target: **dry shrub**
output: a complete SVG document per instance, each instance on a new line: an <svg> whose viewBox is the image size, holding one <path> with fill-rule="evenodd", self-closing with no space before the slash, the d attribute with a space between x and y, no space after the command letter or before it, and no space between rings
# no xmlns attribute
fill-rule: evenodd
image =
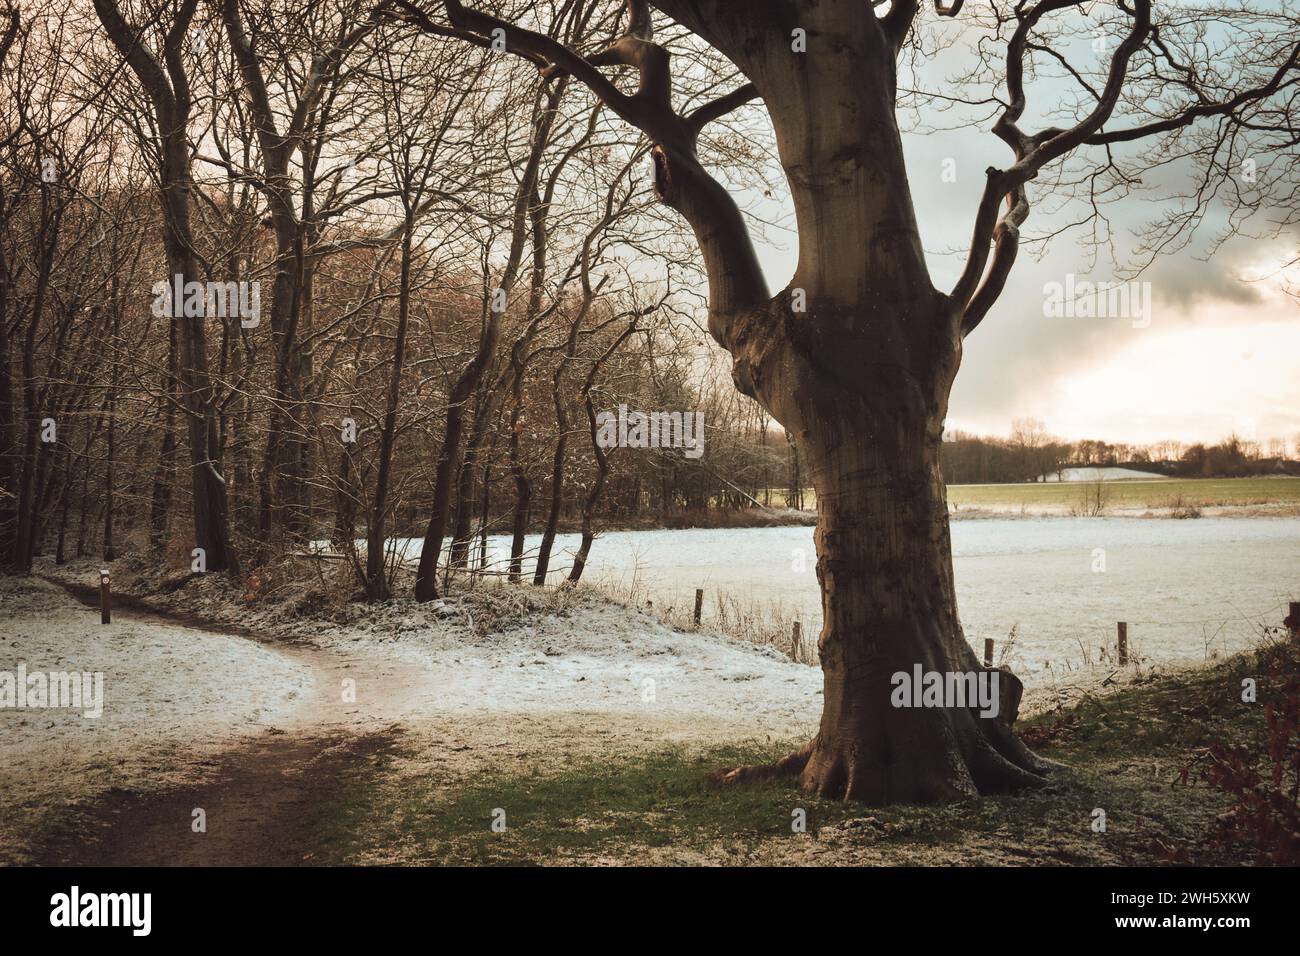
<svg viewBox="0 0 1300 956"><path fill-rule="evenodd" d="M1202 516L1201 508L1193 502L1187 499L1181 494L1171 496L1168 502L1169 516L1176 519L1196 519Z"/></svg>
<svg viewBox="0 0 1300 956"><path fill-rule="evenodd" d="M1281 685L1279 699L1265 704L1266 735L1254 745L1211 744L1206 778L1209 786L1231 795L1236 803L1218 818L1217 840L1222 844L1254 847L1261 863L1300 865L1300 676L1295 673L1295 649L1282 646L1273 658L1291 670Z"/></svg>

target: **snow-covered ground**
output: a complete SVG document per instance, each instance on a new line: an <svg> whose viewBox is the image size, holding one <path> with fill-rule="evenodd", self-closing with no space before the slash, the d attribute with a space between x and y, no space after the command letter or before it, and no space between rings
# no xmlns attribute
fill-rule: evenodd
<svg viewBox="0 0 1300 956"><path fill-rule="evenodd" d="M611 756L677 742L705 745L760 740L798 741L814 734L822 703L821 670L791 662L777 651L703 632L675 630L649 614L588 592L487 584L426 605L402 599L375 606L355 603L301 585L285 589L279 600L247 605L240 588L222 575L208 575L160 596L161 572L119 562L113 573L119 590L151 595L157 607L202 616L218 630L239 626L258 639L160 622L140 611L119 609L114 625L100 625L98 611L82 606L57 586L38 579L0 579L0 670L104 672L104 709L98 720L70 710L0 709L0 862L21 861L54 811L89 801L112 789L146 791L213 778L220 760L256 734L290 733L310 743L338 732L405 734L409 744L399 762L401 778L421 786L468 778L502 762L515 769L570 760L579 749ZM1054 680L1029 691L1022 712L1031 712L1072 691ZM86 561L42 570L82 584L96 581L97 564Z"/></svg>
<svg viewBox="0 0 1300 956"><path fill-rule="evenodd" d="M821 673L793 663L774 650L703 633L674 631L649 615L583 595L562 609L493 633L477 635L462 623L470 609L453 613L460 621L426 624L405 616L406 629L393 637L385 627L320 630L314 637L322 646L346 648L367 641L372 653L391 655L423 671L424 676L411 691L408 713L492 712L497 713L611 712L659 718L690 715L748 725L754 733L786 732L816 716Z"/></svg>
<svg viewBox="0 0 1300 956"><path fill-rule="evenodd" d="M378 607L347 603L309 614L296 599L249 607L229 580L215 574L169 596L171 608L253 631L273 643L158 622L119 607L110 626L56 585L37 579L0 579L0 672L96 671L104 673L103 716L87 719L80 710L0 708L0 849L0 862L20 860L51 812L90 800L110 789L150 790L205 778L219 754L272 727L292 733L405 725L429 741L430 759L446 762L440 750L526 753L545 738L566 747L567 727L607 735L621 747L650 746L665 740L717 741L810 735L820 712L821 672L790 662L774 650L703 633L675 631L648 615L588 594L551 594L537 604L520 588L504 588L426 605L399 600ZM84 561L58 570L67 580L94 582L96 566ZM126 590L130 574L114 568L115 585Z"/></svg>
<svg viewBox="0 0 1300 956"><path fill-rule="evenodd" d="M253 641L179 627L133 621L123 614L111 625L101 625L98 612L79 606L61 588L38 579L0 578L0 674L16 675L21 664L29 674L72 671L103 675L102 715L85 717L85 708L0 706L0 861L5 857L4 847L16 844L10 826L32 827L50 809L112 787L129 787L148 780L154 786L193 772L195 764L241 735L258 732L286 718L313 684L309 667Z"/></svg>
<svg viewBox="0 0 1300 956"><path fill-rule="evenodd" d="M1114 646L1117 621L1129 622L1130 649L1154 660L1196 662L1252 646L1263 625L1280 624L1288 602L1299 597L1294 569L1300 562L1300 517L1250 518L1206 517L1196 521L1138 520L1116 517L994 517L951 524L958 603L967 640L979 651L988 637L997 641L998 654L1014 628L1016 639L1010 664L1029 686L1052 679L1050 671L1101 660L1101 645ZM655 608L684 618L693 607L696 588L704 588L703 624L708 628L725 607L734 620L740 613L758 620L800 620L804 636L818 634L822 619L812 527L610 531L596 540L583 580L617 595L653 600ZM558 536L552 567L567 568L577 536Z"/></svg>
<svg viewBox="0 0 1300 956"><path fill-rule="evenodd" d="M1166 477L1160 474L1122 467L1104 466L1102 467L1071 467L1045 474L1040 480L1046 482L1086 482L1148 479L1160 479Z"/></svg>
<svg viewBox="0 0 1300 956"><path fill-rule="evenodd" d="M431 761L446 762L448 751L524 753L554 746L563 751L576 736L604 735L622 750L675 741L708 743L808 737L814 731L821 707L821 671L791 662L776 650L702 632L674 630L649 614L585 592L533 592L528 588L491 585L428 605L401 599L377 606L341 601L324 604L300 588L283 600L247 605L238 586L215 573L152 602L157 607L255 633L260 640L161 623L119 606L113 625L102 626L97 611L80 605L60 587L38 579L0 580L0 669L103 671L106 704L99 720L65 710L0 709L0 754L6 783L0 796L0 843L28 844L46 813L114 788L150 789L203 776L218 755L247 735L273 727L293 734L401 727L419 733ZM42 570L84 584L95 582L98 565L85 561ZM132 590L132 572L120 561L113 571L118 592ZM152 582L136 579L135 589L148 594Z"/></svg>
<svg viewBox="0 0 1300 956"><path fill-rule="evenodd" d="M295 599L249 608L223 578L213 575L178 592L172 606L205 618L311 644L330 653L356 682L357 703L393 719L472 713L613 713L650 718L702 718L749 728L756 735L788 733L814 723L820 708L821 676L819 670L793 663L777 650L700 631L678 631L647 612L630 608L585 590L528 593L532 589L490 584L427 605L400 598L381 605L342 602L331 609L305 612Z"/></svg>

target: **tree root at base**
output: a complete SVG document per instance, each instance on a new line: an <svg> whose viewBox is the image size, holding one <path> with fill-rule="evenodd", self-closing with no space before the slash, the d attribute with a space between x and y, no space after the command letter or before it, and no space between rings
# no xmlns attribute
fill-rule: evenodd
<svg viewBox="0 0 1300 956"><path fill-rule="evenodd" d="M812 753L814 741L811 741L801 749L771 764L748 765L717 771L709 775L709 782L716 784L734 784L801 775Z"/></svg>
<svg viewBox="0 0 1300 956"><path fill-rule="evenodd" d="M803 791L827 799L852 800L875 806L897 803L937 803L1042 787L1047 784L1046 776L1060 765L1038 758L1005 728L964 755L962 770L952 775L936 773L933 766L917 767L914 775L893 768L885 774L879 766L825 746L816 737L799 750L770 764L746 765L715 772L707 779L717 786L799 777Z"/></svg>

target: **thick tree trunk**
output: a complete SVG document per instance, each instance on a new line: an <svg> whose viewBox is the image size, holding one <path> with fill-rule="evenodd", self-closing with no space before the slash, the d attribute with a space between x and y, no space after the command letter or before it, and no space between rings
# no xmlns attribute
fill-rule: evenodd
<svg viewBox="0 0 1300 956"><path fill-rule="evenodd" d="M1003 791L1036 783L1043 767L1008 731L1007 713L980 717L979 706L896 707L894 675L916 673L979 673L983 670L965 640L958 618L952 569L946 499L938 463L942 424L941 409L918 407L890 376L882 375L864 397L843 395L831 381L813 405L821 427L802 441L817 497L817 575L822 586L824 623L818 646L824 677L824 708L819 732L803 755L802 781L814 793L878 804L935 801ZM996 672L1004 695L999 707L1018 699L1018 681L1008 672Z"/></svg>
<svg viewBox="0 0 1300 956"><path fill-rule="evenodd" d="M910 22L886 28L870 5L836 1L800 4L795 22L786 3L731 4L716 0L655 0L653 4L708 41L744 72L767 107L794 207L799 237L799 262L788 288L771 297L738 206L697 160L692 132L647 114L658 142L654 155L657 193L691 223L710 279L709 332L732 354L734 382L794 434L818 499L817 549L825 621L818 645L824 674L824 712L818 735L799 753L767 771L799 772L810 791L876 803L939 800L1036 784L1044 766L1009 733L1019 682L1002 673L1006 702L1000 719L979 716L967 706L896 706L894 674L962 675L981 671L957 620L945 499L938 464L941 429L961 352L962 302L933 289L913 209L896 118L896 55ZM793 22L807 33L809 52L792 54L788 34ZM727 776L740 780L754 771L741 768Z"/></svg>

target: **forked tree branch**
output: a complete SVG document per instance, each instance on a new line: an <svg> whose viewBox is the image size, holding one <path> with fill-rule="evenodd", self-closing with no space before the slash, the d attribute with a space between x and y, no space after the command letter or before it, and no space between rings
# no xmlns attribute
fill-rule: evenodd
<svg viewBox="0 0 1300 956"><path fill-rule="evenodd" d="M458 0L443 0L447 18L455 31L504 40L506 50L546 64L541 73L548 79L567 73L584 84L601 102L652 140L657 195L668 205L682 214L692 227L704 259L710 287L710 330L722 345L729 346L736 314L766 305L771 297L742 215L732 196L701 165L695 151L700 128L758 95L748 84L683 117L672 108L670 53L654 41L650 7L646 0L628 0L628 29L608 47L588 60L553 38L467 7ZM639 72L639 86L636 94L624 94L598 68L605 65L629 65ZM410 0L394 0L422 30L431 22L426 15L415 16Z"/></svg>
<svg viewBox="0 0 1300 956"><path fill-rule="evenodd" d="M1008 43L1006 82L1009 100L994 126L994 133L1012 149L1017 161L1005 171L990 166L977 212L970 253L963 271L950 295L957 306L961 335L967 335L977 327L1002 292L1019 248L1019 229L1030 212L1024 185L1049 163L1065 155L1099 131L1111 115L1121 93L1131 58L1151 33L1151 0L1135 0L1130 29L1110 60L1106 82L1091 112L1067 131L1054 127L1029 136L1018 125L1027 103L1023 82L1030 34L1047 13L1081 5L1084 0L1040 0L1034 6L1015 10L1018 24ZM999 219L998 208L1005 199L1009 208ZM993 245L993 262L985 275Z"/></svg>
<svg viewBox="0 0 1300 956"><path fill-rule="evenodd" d="M1300 63L1300 42L1265 83L1222 100L1205 100L1160 120L1110 132L1102 131L1119 101L1134 53L1149 43L1169 59L1170 55L1151 20L1151 0L1134 0L1132 8L1123 0L1118 5L1132 19L1129 31L1112 56L1103 88L1092 91L1096 101L1090 112L1070 129L1051 127L1029 136L1018 125L1026 104L1024 85L1027 51L1045 49L1029 41L1033 30L1047 14L1082 5L1083 0L1041 0L1032 6L1016 10L1017 26L1008 42L1006 70L1007 104L994 126L994 133L1011 147L1017 161L1007 170L988 169L985 189L977 213L971 250L964 270L951 294L960 311L961 334L966 335L979 324L1002 292L1019 247L1019 228L1030 213L1025 186L1043 167L1081 146L1131 142L1178 130L1204 118L1228 116L1283 89ZM1004 199L1008 207L999 219L998 210ZM1195 85L1194 77L1189 73L1188 83Z"/></svg>
<svg viewBox="0 0 1300 956"><path fill-rule="evenodd" d="M1185 110L1173 117L1121 130L1096 133L1085 140L1086 145L1100 145L1131 141L1171 131L1191 125L1198 119L1232 114L1242 107L1271 95L1281 89L1289 74L1300 65L1300 42L1298 42L1285 62L1275 72L1267 83L1222 101L1198 104Z"/></svg>
<svg viewBox="0 0 1300 956"><path fill-rule="evenodd" d="M758 91L753 83L746 83L735 90L699 107L686 116L686 121L696 139L704 127L758 97Z"/></svg>

